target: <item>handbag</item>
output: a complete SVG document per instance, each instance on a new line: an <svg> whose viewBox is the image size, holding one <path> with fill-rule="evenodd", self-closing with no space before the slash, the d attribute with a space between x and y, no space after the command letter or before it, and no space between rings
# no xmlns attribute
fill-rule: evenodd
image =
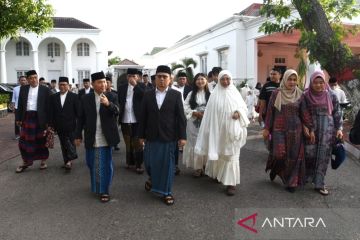
<svg viewBox="0 0 360 240"><path fill-rule="evenodd" d="M346 153L344 145L342 140L340 139L336 139L336 141L333 147L332 152L331 165L332 169L336 169L345 161L346 157Z"/></svg>
<svg viewBox="0 0 360 240"><path fill-rule="evenodd" d="M52 148L50 149L54 148L54 130L50 129L46 130L46 138L45 147L50 148Z"/></svg>

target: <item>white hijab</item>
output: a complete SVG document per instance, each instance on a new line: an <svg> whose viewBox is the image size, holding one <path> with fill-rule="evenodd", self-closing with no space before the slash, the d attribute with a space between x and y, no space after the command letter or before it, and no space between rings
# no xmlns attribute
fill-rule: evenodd
<svg viewBox="0 0 360 240"><path fill-rule="evenodd" d="M224 70L219 73L219 82L210 96L201 124L195 147L195 153L199 155L207 156L208 160L218 160L220 155L230 156L236 154L242 146L246 144L247 130L246 128L249 123L247 116L247 107L241 95L233 83L231 72ZM225 88L220 85L220 80L224 75L228 75L230 78L230 85ZM240 119L233 121L232 116L236 110L240 115Z"/></svg>

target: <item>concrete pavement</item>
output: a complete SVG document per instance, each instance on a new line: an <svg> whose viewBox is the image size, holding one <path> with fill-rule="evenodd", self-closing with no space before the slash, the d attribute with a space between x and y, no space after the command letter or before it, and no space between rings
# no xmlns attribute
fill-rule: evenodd
<svg viewBox="0 0 360 240"><path fill-rule="evenodd" d="M328 169L327 182L332 194L325 198L314 191L310 184L293 194L286 192L279 179L271 183L267 174L264 172L267 154L257 126L251 126L248 131L249 135L248 142L242 150L240 158L241 182L234 197L226 197L223 186L206 177L195 179L191 176L192 171L182 166L182 174L175 179L174 188L175 206L167 206L155 195L144 191L145 175L138 175L125 169L124 145L119 152L114 152L115 174L111 189L112 201L104 205L90 193L89 173L85 163L83 145L79 150L80 157L75 163L71 173L66 173L61 169L62 161L60 148L57 141L55 148L51 152L47 170L39 171L39 162L21 174L15 174L15 169L21 162L16 141L11 140L12 136L6 141L1 142L0 185L0 240L43 240L72 239L76 240L145 239L215 239L234 239L234 214L236 208L360 208L360 162L350 158L336 171ZM11 123L4 124L12 117L0 120L1 126L0 135L3 140L3 132L9 132ZM4 155L8 150L12 154ZM339 232L343 231L339 225Z"/></svg>

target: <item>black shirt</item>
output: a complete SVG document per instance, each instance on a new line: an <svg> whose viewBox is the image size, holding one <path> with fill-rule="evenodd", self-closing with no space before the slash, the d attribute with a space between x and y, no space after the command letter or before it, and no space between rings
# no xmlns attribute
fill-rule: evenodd
<svg viewBox="0 0 360 240"><path fill-rule="evenodd" d="M268 104L271 96L272 92L279 87L280 83L276 83L271 81L266 83L265 83L261 89L259 97L260 100L265 100L266 104L266 108Z"/></svg>

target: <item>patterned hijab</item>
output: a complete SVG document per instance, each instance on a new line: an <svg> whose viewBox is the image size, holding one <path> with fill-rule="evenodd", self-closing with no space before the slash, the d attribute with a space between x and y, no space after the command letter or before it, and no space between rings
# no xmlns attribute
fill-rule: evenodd
<svg viewBox="0 0 360 240"><path fill-rule="evenodd" d="M300 89L296 86L294 90L291 90L286 87L286 83L291 75L296 75L296 78L298 78L298 75L296 71L292 69L288 69L284 74L283 80L281 81L278 94L277 95L274 106L280 111L281 111L281 105L286 105L290 103L295 103L301 97L302 93L301 89Z"/></svg>
<svg viewBox="0 0 360 240"><path fill-rule="evenodd" d="M331 115L333 110L333 106L332 101L330 95L330 88L328 84L329 83L326 83L326 87L324 91L320 92L316 92L313 88L313 82L316 78L320 77L321 78L325 81L325 77L324 73L320 70L316 71L311 75L309 88L305 91L305 95L312 105L320 106L324 106L328 108L328 112L330 116Z"/></svg>

